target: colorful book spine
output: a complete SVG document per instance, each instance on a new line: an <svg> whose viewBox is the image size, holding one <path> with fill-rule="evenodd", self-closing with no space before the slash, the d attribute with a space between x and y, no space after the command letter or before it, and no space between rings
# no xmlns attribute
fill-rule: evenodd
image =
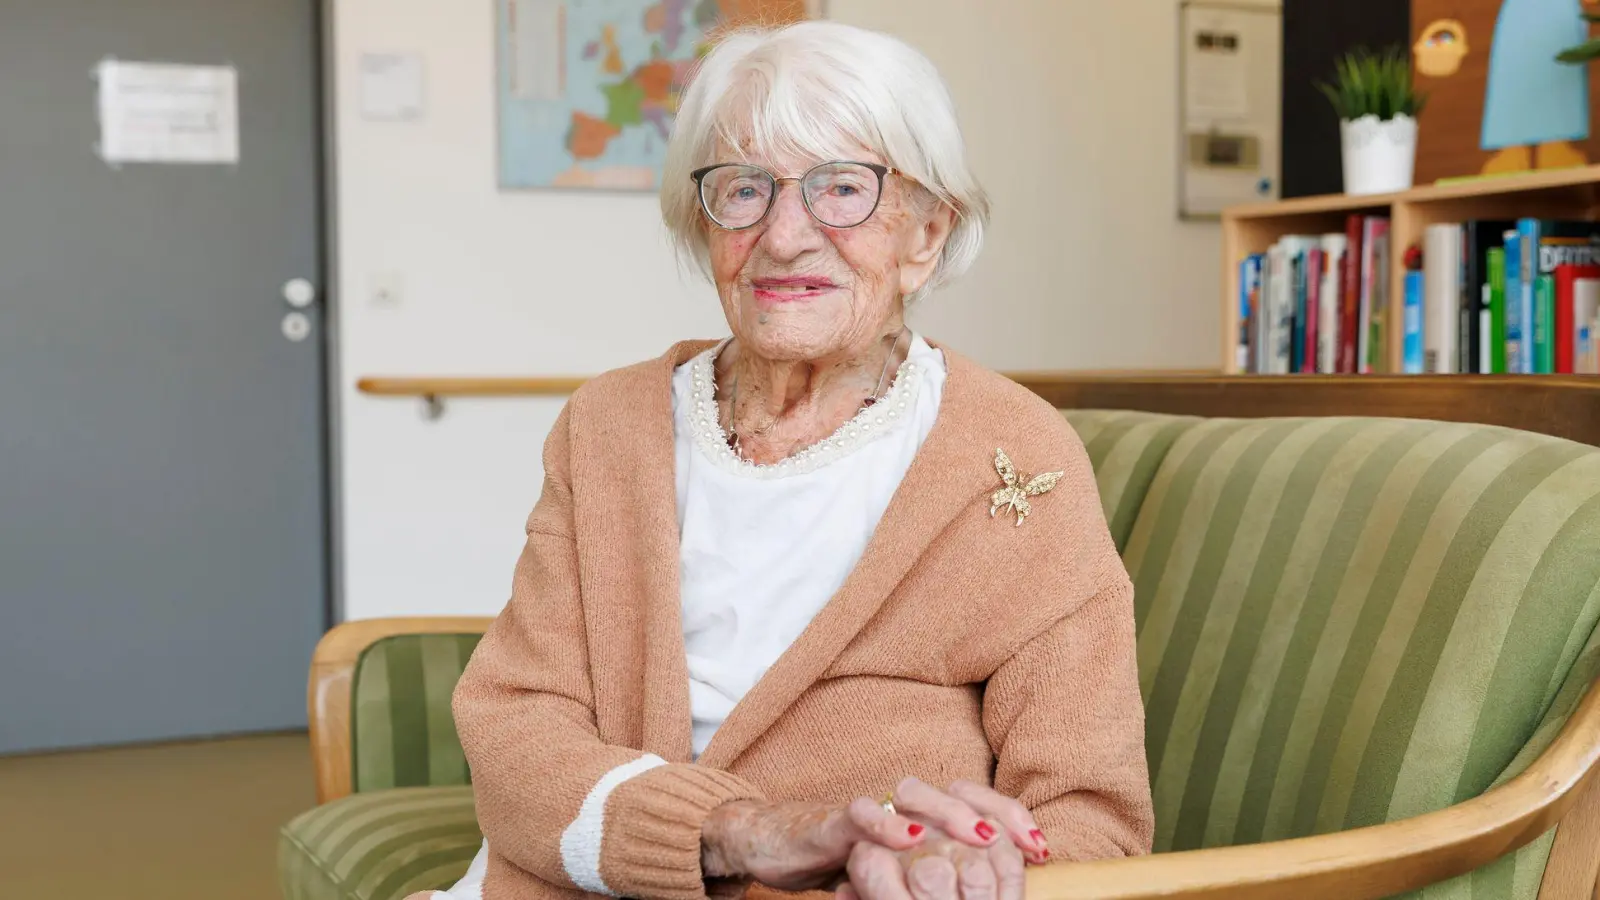
<svg viewBox="0 0 1600 900"><path fill-rule="evenodd" d="M1537 302L1538 256L1540 221L1535 219L1523 219L1518 221L1518 296L1520 300L1519 315L1522 331L1521 371L1527 375L1538 372L1536 336L1534 331Z"/></svg>
<svg viewBox="0 0 1600 900"><path fill-rule="evenodd" d="M1252 338L1255 321L1253 317L1260 315L1260 296L1263 255L1251 254L1240 263L1239 330L1236 351L1236 364L1241 372L1259 372L1258 364L1254 357L1258 348Z"/></svg>
<svg viewBox="0 0 1600 900"><path fill-rule="evenodd" d="M1402 371L1406 374L1421 374L1424 370L1423 345L1423 316L1424 280L1422 270L1410 270L1405 273L1403 317L1403 348Z"/></svg>
<svg viewBox="0 0 1600 900"><path fill-rule="evenodd" d="M1593 278L1578 277L1574 279L1572 292L1575 318L1576 344L1574 369L1577 374L1600 375L1600 274Z"/></svg>
<svg viewBox="0 0 1600 900"><path fill-rule="evenodd" d="M1323 254L1320 249L1312 248L1307 251L1305 273L1306 283L1305 302L1303 310L1301 361L1300 373L1315 373L1317 368L1317 353L1320 318L1321 292L1323 281Z"/></svg>
<svg viewBox="0 0 1600 900"><path fill-rule="evenodd" d="M1489 249L1487 256L1487 287L1490 324L1489 365L1488 371L1495 374L1505 374L1507 370L1507 343L1505 306L1506 256L1503 246Z"/></svg>
<svg viewBox="0 0 1600 900"><path fill-rule="evenodd" d="M1547 274L1542 274L1536 277L1535 289L1533 341L1534 369L1535 374L1550 374L1554 372L1555 324L1554 278Z"/></svg>
<svg viewBox="0 0 1600 900"><path fill-rule="evenodd" d="M1365 233L1370 230L1367 217L1357 214L1347 215L1343 261L1341 268L1342 289L1337 332L1335 372L1342 374L1354 374L1362 369L1362 362L1358 355L1366 342L1359 337L1362 322L1361 311L1364 265L1370 249L1364 240Z"/></svg>
<svg viewBox="0 0 1600 900"><path fill-rule="evenodd" d="M1373 217L1367 220L1368 227L1364 236L1363 247L1364 256L1358 325L1359 339L1358 357L1361 373L1389 371L1390 361L1388 348L1391 337L1388 327L1389 320L1391 282L1389 275L1393 250L1391 245L1388 219Z"/></svg>
<svg viewBox="0 0 1600 900"><path fill-rule="evenodd" d="M1303 248L1298 248L1291 262L1292 272L1292 310L1290 346L1289 372L1297 373L1302 371L1305 341L1307 290L1307 251Z"/></svg>
<svg viewBox="0 0 1600 900"><path fill-rule="evenodd" d="M1506 372L1514 374L1532 370L1524 368L1524 330L1521 301L1521 284L1522 258L1520 250L1520 235L1515 231L1508 231L1504 238L1504 266L1505 270L1504 291L1506 364ZM1528 315L1531 320L1531 304Z"/></svg>

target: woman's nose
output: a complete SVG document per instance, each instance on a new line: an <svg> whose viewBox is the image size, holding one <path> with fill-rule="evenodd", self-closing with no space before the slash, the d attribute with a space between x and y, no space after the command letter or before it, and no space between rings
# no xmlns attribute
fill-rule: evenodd
<svg viewBox="0 0 1600 900"><path fill-rule="evenodd" d="M819 248L825 239L819 225L806 208L799 185L780 184L773 206L769 212L765 230L762 239L769 254L776 259L791 259L806 251Z"/></svg>

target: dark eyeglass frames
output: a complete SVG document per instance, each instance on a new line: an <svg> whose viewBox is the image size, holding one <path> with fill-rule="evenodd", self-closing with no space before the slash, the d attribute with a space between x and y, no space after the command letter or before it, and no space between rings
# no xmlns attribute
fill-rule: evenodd
<svg viewBox="0 0 1600 900"><path fill-rule="evenodd" d="M691 176L697 184L700 204L709 219L726 230L740 230L751 227L763 220L775 202L780 184L789 180L799 184L804 205L817 222L832 228L850 228L865 222L875 211L881 199L884 179L890 173L900 174L894 168L873 163L830 161L816 165L799 176L778 177L758 166L741 163L726 163L703 167L692 172Z"/></svg>

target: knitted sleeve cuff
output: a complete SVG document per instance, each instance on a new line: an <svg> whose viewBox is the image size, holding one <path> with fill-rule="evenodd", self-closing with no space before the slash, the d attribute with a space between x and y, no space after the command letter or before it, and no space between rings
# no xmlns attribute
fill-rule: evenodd
<svg viewBox="0 0 1600 900"><path fill-rule="evenodd" d="M693 765L660 764L652 765L611 787L603 809L595 883L585 884L574 878L579 887L600 893L653 900L706 900L707 886L701 867L702 825L712 809L734 800L759 799L760 793L739 778L720 771Z"/></svg>

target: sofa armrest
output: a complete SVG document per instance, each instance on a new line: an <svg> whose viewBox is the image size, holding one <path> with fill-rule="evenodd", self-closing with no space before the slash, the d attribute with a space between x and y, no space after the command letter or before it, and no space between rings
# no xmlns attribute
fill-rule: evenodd
<svg viewBox="0 0 1600 900"><path fill-rule="evenodd" d="M489 617L394 617L351 621L334 626L320 639L313 653L308 686L309 729L318 805L349 795L352 791L351 729L351 694L353 673L363 651L378 641L396 635L440 633L482 633L493 620Z"/></svg>
<svg viewBox="0 0 1600 900"><path fill-rule="evenodd" d="M1028 872L1027 900L1152 900L1163 898L1247 900L1292 897L1298 900L1373 900L1410 891L1473 871L1535 840L1557 824L1576 826L1571 834L1559 834L1539 900L1573 900L1593 897L1600 840L1600 796L1600 692L1591 688L1554 742L1522 774L1468 801L1421 816L1358 829L1284 841L1040 867ZM1559 873L1560 887L1552 891L1552 881Z"/></svg>

